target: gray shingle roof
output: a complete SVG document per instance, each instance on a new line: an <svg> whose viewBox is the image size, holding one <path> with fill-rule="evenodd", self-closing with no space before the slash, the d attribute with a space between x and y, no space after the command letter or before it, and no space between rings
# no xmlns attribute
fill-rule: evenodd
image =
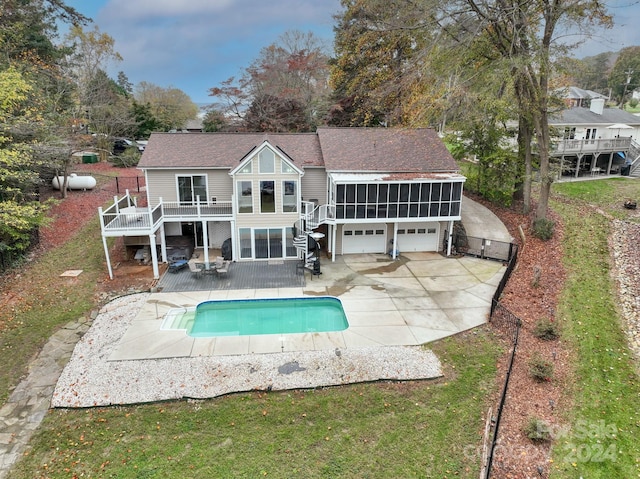
<svg viewBox="0 0 640 479"><path fill-rule="evenodd" d="M633 126L640 125L640 117L632 114L620 109L614 108L604 108L602 115L593 112L587 108L572 108L563 111L549 119L549 124L558 126L561 125L565 126L590 125L606 125L618 123L624 123Z"/></svg>
<svg viewBox="0 0 640 479"><path fill-rule="evenodd" d="M419 172L458 171L457 164L435 131L431 129L358 128L318 128L318 135L327 171L353 171Z"/></svg>
<svg viewBox="0 0 640 479"><path fill-rule="evenodd" d="M434 130L427 129L353 128L321 128L315 133L153 133L138 166L142 168L234 168L250 151L259 146L266 140L275 147L281 149L299 168L324 166L329 171L367 171L403 173L420 172L458 172L458 166Z"/></svg>
<svg viewBox="0 0 640 479"><path fill-rule="evenodd" d="M148 144L139 163L139 168L222 168L231 169L236 167L243 158L253 149L259 146L267 139L274 147L280 148L300 169L306 166L322 166L322 156L317 136L313 134L259 133L154 133L150 136Z"/></svg>

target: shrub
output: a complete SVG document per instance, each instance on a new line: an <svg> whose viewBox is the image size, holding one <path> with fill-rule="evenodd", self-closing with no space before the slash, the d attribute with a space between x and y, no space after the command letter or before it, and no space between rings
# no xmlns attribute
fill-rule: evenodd
<svg viewBox="0 0 640 479"><path fill-rule="evenodd" d="M140 159L141 155L135 148L127 148L122 154L113 156L111 160L114 166L126 168L138 166L137 165Z"/></svg>
<svg viewBox="0 0 640 479"><path fill-rule="evenodd" d="M551 435L549 426L546 421L536 417L530 417L523 431L527 437L531 440L535 442L546 442L551 440Z"/></svg>
<svg viewBox="0 0 640 479"><path fill-rule="evenodd" d="M533 226L533 232L534 236L545 241L550 239L553 237L555 222L546 218L542 218L534 221Z"/></svg>
<svg viewBox="0 0 640 479"><path fill-rule="evenodd" d="M559 328L557 323L547 318L541 318L534 326L533 333L535 337L545 340L552 340L556 339L559 335Z"/></svg>
<svg viewBox="0 0 640 479"><path fill-rule="evenodd" d="M550 381L553 374L554 367L552 363L546 360L537 353L536 352L529 362L529 371L532 377L536 380L540 382L546 381Z"/></svg>

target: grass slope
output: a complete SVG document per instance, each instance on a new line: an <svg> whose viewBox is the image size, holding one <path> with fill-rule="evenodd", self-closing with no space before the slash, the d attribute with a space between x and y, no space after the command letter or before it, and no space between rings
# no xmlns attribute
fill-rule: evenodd
<svg viewBox="0 0 640 479"><path fill-rule="evenodd" d="M551 478L627 478L640 476L640 445L637 440L640 433L640 414L637 409L640 389L633 358L628 346L616 308L614 288L610 275L609 252L607 237L610 230L608 219L593 208L585 207L585 203L596 204L609 214L618 217L628 215L619 207L626 196L636 197L640 191L638 181L613 180L556 185L555 189L566 199L552 205L562 216L565 230L564 247L564 263L567 270L567 280L559 305L559 316L562 321L563 337L570 345L575 355L574 369L576 377L575 387L567 393L573 395L574 409L564 413L571 430L556 431L553 452L554 465Z"/></svg>
<svg viewBox="0 0 640 479"><path fill-rule="evenodd" d="M98 279L104 275L104 254L101 247L99 222L96 217L77 235L68 243L43 255L33 262L25 264L21 269L16 287L11 288L9 294L15 296L10 300L11 306L0 311L0 404L7 400L10 388L14 388L26 371L28 364L55 331L65 324L86 314L94 307L95 284ZM77 279L59 277L63 272L70 269L84 271Z"/></svg>

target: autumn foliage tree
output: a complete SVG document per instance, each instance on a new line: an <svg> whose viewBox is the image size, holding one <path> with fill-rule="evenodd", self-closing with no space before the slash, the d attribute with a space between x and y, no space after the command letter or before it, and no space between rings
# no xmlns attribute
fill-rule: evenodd
<svg viewBox="0 0 640 479"><path fill-rule="evenodd" d="M323 122L328 110L328 57L321 42L311 33L302 33L298 31L290 31L281 36L277 42L262 49L259 56L250 66L245 69L239 79L229 78L218 86L210 89L210 95L219 99L214 109L221 112L232 122L236 118L242 128L253 130L286 131L312 131Z"/></svg>

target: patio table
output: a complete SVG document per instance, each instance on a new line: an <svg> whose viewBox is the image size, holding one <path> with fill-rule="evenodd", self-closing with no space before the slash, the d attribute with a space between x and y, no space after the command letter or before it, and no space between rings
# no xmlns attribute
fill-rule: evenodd
<svg viewBox="0 0 640 479"><path fill-rule="evenodd" d="M216 267L215 263L209 263L208 268L206 264L207 263L196 263L196 266L200 269L201 269L203 274L215 275L216 271Z"/></svg>

